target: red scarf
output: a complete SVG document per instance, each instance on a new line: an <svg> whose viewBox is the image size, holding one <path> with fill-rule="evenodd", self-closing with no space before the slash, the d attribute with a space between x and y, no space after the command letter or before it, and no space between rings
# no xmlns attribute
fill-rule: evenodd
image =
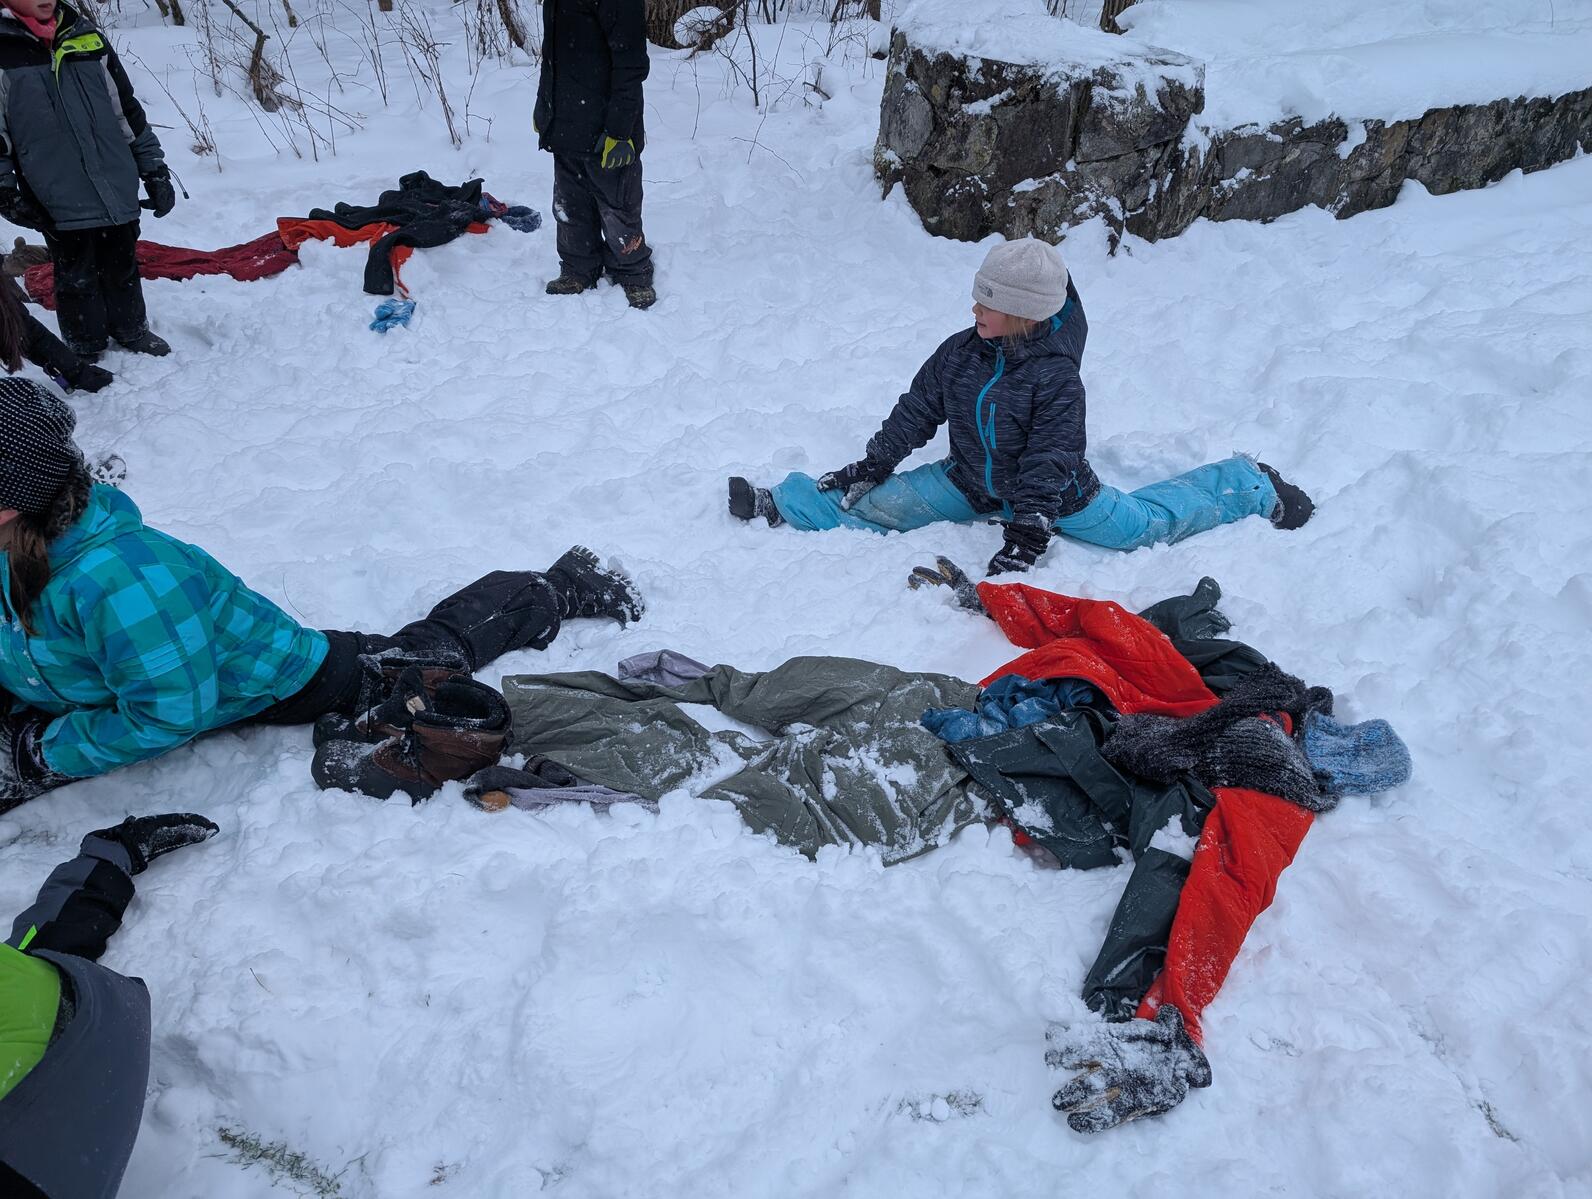
<svg viewBox="0 0 1592 1199"><path fill-rule="evenodd" d="M48 45L53 45L57 30L58 22L58 15L53 15L47 23L35 17L17 12L6 5L6 11L20 22L37 37Z"/></svg>

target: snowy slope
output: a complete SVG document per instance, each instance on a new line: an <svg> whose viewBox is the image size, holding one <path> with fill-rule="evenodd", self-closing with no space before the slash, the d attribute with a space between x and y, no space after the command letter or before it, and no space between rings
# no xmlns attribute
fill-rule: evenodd
<svg viewBox="0 0 1592 1199"><path fill-rule="evenodd" d="M1169 1117L1085 1140L1050 1112L1045 1023L1089 1018L1076 995L1128 870L1059 874L1014 853L1007 833L972 830L947 849L886 871L865 853L809 861L745 832L731 808L673 795L658 813L479 814L450 791L420 809L313 789L308 730L223 732L154 763L74 786L0 818L0 908L15 911L82 833L133 812L197 808L222 822L221 838L152 867L107 962L149 981L157 1026L150 1103L123 1194L130 1199L250 1199L296 1188L237 1162L217 1133L236 1128L308 1155L351 1197L958 1196L1236 1194L1572 1196L1592 1189L1588 1118L1592 878L1583 711L1592 699L1592 438L1585 399L1592 370L1592 162L1584 160L1478 192L1433 199L1414 188L1393 208L1341 222L1311 210L1262 226L1229 222L1107 257L1101 230L1083 228L1064 247L1090 311L1091 459L1106 480L1134 486L1239 448L1259 453L1312 489L1322 507L1309 528L1285 535L1256 520L1131 556L1058 545L1032 581L1139 606L1215 575L1238 634L1339 696L1340 715L1390 718L1415 752L1413 783L1319 820L1205 1022L1216 1082ZM254 585L315 624L390 629L487 568L543 566L575 540L623 557L652 602L640 626L575 625L546 654L516 654L486 674L612 664L660 645L757 669L800 653L851 654L975 679L1014 654L993 628L901 583L936 551L980 565L998 542L984 526L884 538L743 528L723 514L724 475L832 467L852 459L924 355L967 318L969 278L985 248L928 238L898 194L881 203L869 167L883 64L832 60L821 108L797 85L766 119L716 60L656 53L648 93L648 222L663 299L639 315L612 288L571 300L540 293L556 266L551 233L493 232L418 254L405 272L420 304L413 328L379 338L359 286L364 251L307 247L302 267L271 281L149 284L154 323L177 347L169 360L115 360L125 384L77 402L84 443L129 459L128 489L155 524L207 546ZM487 68L470 102L492 129L452 151L435 114L352 97L369 119L327 162L273 157L245 112L211 101L223 172L168 143L194 198L150 233L189 246L239 242L312 205L366 198L418 166L547 210L551 162L528 145L534 68ZM141 28L123 37L154 71L185 72L172 31ZM786 74L826 46L786 32ZM182 121L139 77L156 121Z"/></svg>

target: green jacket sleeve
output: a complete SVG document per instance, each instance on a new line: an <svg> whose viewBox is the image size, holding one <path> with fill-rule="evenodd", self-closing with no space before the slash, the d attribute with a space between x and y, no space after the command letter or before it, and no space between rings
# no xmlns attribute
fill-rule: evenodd
<svg viewBox="0 0 1592 1199"><path fill-rule="evenodd" d="M216 631L208 608L209 584L194 570L181 570L166 561L134 566L119 562L103 569L95 592L79 610L84 641L116 699L113 706L77 709L51 722L41 742L46 765L64 775L83 778L158 756L216 726L219 703L218 665L215 653Z"/></svg>

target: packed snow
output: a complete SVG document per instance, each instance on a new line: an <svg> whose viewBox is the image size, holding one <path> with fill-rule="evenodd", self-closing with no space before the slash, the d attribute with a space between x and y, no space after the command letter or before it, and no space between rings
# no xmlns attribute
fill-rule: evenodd
<svg viewBox="0 0 1592 1199"><path fill-rule="evenodd" d="M122 1194L129 1199L244 1199L305 1190L222 1140L298 1152L350 1199L669 1196L1448 1195L1574 1196L1592 1189L1592 1011L1592 832L1584 801L1592 760L1582 721L1592 697L1592 434L1586 406L1592 367L1592 159L1438 198L1412 185L1394 207L1341 222L1311 209L1267 225L1201 222L1178 239L1108 252L1103 228L1084 226L1063 247L1090 315L1091 460L1108 482L1137 486L1240 449L1258 454L1313 491L1320 509L1309 527L1286 535L1257 519L1126 556L1058 543L1028 581L1139 608L1214 575L1237 635L1336 695L1342 719L1389 718L1412 748L1414 781L1374 800L1351 798L1317 822L1203 1023L1215 1082L1168 1116L1086 1139L1051 1110L1046 1024L1091 1021L1078 992L1130 867L1060 873L984 828L888 870L873 853L825 851L816 863L745 830L731 806L671 794L660 809L477 812L453 785L421 808L314 789L308 729L224 731L146 765L64 789L0 817L0 907L16 911L84 833L134 812L201 810L222 835L152 866L106 961L149 982L155 1025L150 1101ZM362 249L307 245L300 267L272 280L149 283L151 317L176 350L160 361L110 355L118 386L74 401L85 446L127 458L127 488L154 525L201 544L307 623L390 630L489 568L545 566L574 541L623 558L651 603L639 625L573 623L547 652L513 654L482 675L598 668L658 647L756 670L798 654L844 654L976 680L1017 653L991 624L904 580L937 552L981 568L1000 540L980 524L887 537L742 526L725 515L724 476L829 469L852 460L927 353L968 319L970 276L988 247L930 238L898 192L881 201L870 167L884 65L835 45L824 22L754 31L787 81L759 112L721 54L653 53L644 162L661 301L640 314L614 289L552 299L553 232L492 231L418 253L404 271L419 306L409 329L370 333ZM187 32L152 25L117 32L191 199L145 235L202 248L242 242L313 206L366 201L416 168L547 211L552 169L528 130L535 66L485 64L469 95L469 135L455 151L434 106L395 86L390 109L345 78L339 106L364 118L318 161L275 152L242 104L200 91L221 157L194 157L172 97L195 112ZM828 101L800 84L822 61ZM467 39L446 51L467 83Z"/></svg>

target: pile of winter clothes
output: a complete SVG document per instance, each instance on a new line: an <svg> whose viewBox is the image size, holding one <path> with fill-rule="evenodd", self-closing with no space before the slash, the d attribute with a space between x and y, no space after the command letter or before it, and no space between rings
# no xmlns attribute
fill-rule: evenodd
<svg viewBox="0 0 1592 1199"><path fill-rule="evenodd" d="M382 192L374 205L351 205L340 201L331 209L312 209L306 217L279 217L276 229L252 241L208 252L141 240L136 244L140 273L145 278L186 280L197 276L225 274L244 282L274 276L298 261L298 248L308 240L328 240L340 246L369 244L363 290L376 295L408 294L401 281L401 268L415 248L441 246L464 234L487 232L489 220L496 219L524 233L537 229L541 218L532 208L506 205L483 191L483 180L477 178L455 186L442 184L420 171L400 177L397 188ZM28 295L46 308L55 308L54 264L45 260L27 268L23 277Z"/></svg>
<svg viewBox="0 0 1592 1199"><path fill-rule="evenodd" d="M1085 1033L1053 1029L1052 1064L1082 1070L1054 1099L1081 1132L1169 1109L1210 1076L1200 1045L1200 1020L1315 817L1347 794L1383 791L1409 778L1409 754L1387 723L1337 724L1330 691L1301 683L1244 643L1226 639L1218 585L1207 577L1189 595L1169 598L1136 615L1111 602L1067 597L1023 584L980 583L963 601L979 606L1024 653L977 684L848 658L802 656L763 673L706 665L666 650L627 659L614 676L592 671L506 677L491 748L449 764L471 801L488 810L572 802L648 804L677 789L733 803L748 826L814 857L824 845L874 846L889 864L922 854L974 821L1001 821L1064 868L1134 865L1083 990L1086 1003L1111 1023ZM495 750L526 756L523 768L488 763ZM706 724L692 714L693 706L717 710ZM381 713L366 720L381 732Z"/></svg>

